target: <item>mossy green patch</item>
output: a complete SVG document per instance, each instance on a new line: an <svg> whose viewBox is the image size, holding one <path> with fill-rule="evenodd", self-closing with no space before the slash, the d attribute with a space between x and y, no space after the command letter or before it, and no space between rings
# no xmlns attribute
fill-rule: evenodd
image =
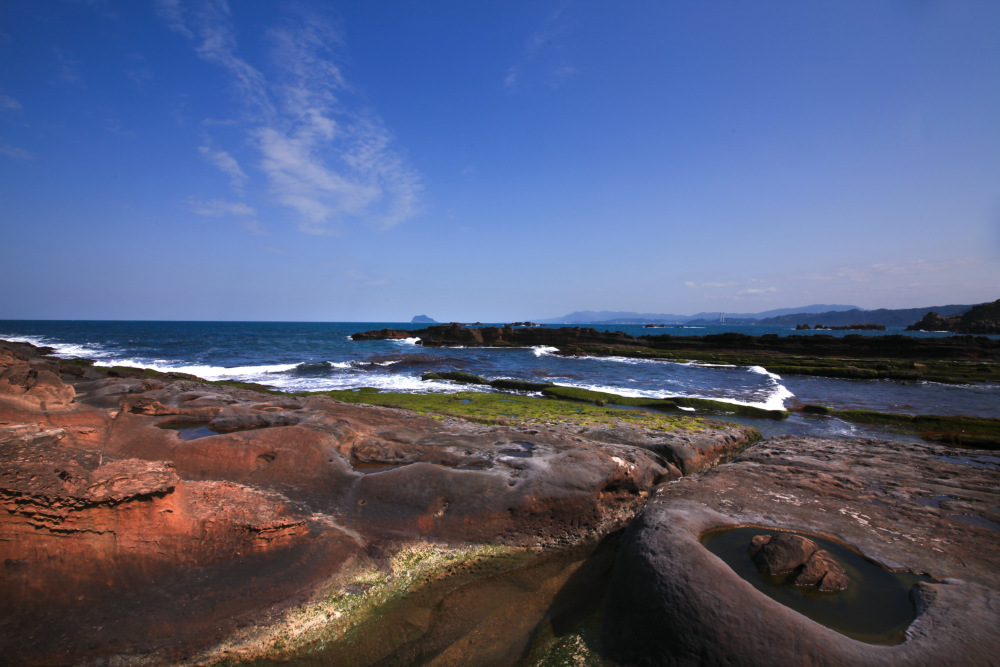
<svg viewBox="0 0 1000 667"><path fill-rule="evenodd" d="M564 354L587 356L620 356L678 362L691 362L743 366L760 366L773 373L851 379L873 379L907 381L932 381L953 384L964 384L976 382L1000 382L1000 365L981 361L943 358L914 360L902 358L859 358L745 351L734 352L687 349L663 350L648 347L564 346L559 349Z"/></svg>
<svg viewBox="0 0 1000 667"><path fill-rule="evenodd" d="M542 390L543 394L551 397L585 402L601 405L613 404L659 410L677 410L681 408L691 408L714 412L727 413L760 418L783 419L788 416L788 411L771 410L755 407L705 399L678 397L659 399L628 397L620 396L615 394L572 387L552 386Z"/></svg>
<svg viewBox="0 0 1000 667"><path fill-rule="evenodd" d="M867 410L838 410L824 406L811 404L801 407L804 413L834 416L855 423L884 426L917 433L925 440L962 447L990 449L1000 449L1000 419L991 418L939 415L909 415Z"/></svg>
<svg viewBox="0 0 1000 667"><path fill-rule="evenodd" d="M352 403L361 403L405 409L432 416L458 418L479 423L518 426L569 426L578 429L615 426L623 422L639 428L662 431L683 430L700 432L709 427L703 418L685 415L667 415L644 410L607 410L595 405L582 404L572 400L483 392L465 392L449 394L426 394L384 393L363 395L349 390L323 392L336 400Z"/></svg>
<svg viewBox="0 0 1000 667"><path fill-rule="evenodd" d="M353 564L325 589L319 592L308 602L288 610L280 620L236 635L196 660L200 664L270 664L274 661L291 661L325 649L332 642L350 643L352 634L363 624L383 614L395 604L426 584L472 571L485 574L497 574L512 569L534 555L528 549L499 545L482 545L460 548L422 542L406 545L381 564L366 558Z"/></svg>

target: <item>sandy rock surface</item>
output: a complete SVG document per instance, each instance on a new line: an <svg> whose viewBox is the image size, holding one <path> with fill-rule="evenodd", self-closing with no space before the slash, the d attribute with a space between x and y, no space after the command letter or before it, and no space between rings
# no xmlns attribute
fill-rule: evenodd
<svg viewBox="0 0 1000 667"><path fill-rule="evenodd" d="M588 542L626 525L658 483L680 473L647 448L588 440L566 432L477 425L456 419L438 420L399 410L342 404L322 396L299 398L135 373L99 373L83 364L59 363L27 345L0 343L0 562L0 652L14 662L44 664L83 662L114 656L126 660L182 661L242 627L260 623L361 559L374 559L405 543L431 541L448 545L502 544L549 548ZM181 428L202 428L197 439L183 439Z"/></svg>
<svg viewBox="0 0 1000 667"><path fill-rule="evenodd" d="M603 635L614 657L626 664L844 665L995 664L1000 651L1000 584L1000 466L988 453L930 445L868 440L828 440L789 436L762 441L733 462L662 485L627 531L617 560ZM778 528L822 536L848 545L886 567L931 575L937 583L916 585L919 614L899 646L875 646L850 639L789 609L755 589L699 543L702 533L718 527L747 525Z"/></svg>

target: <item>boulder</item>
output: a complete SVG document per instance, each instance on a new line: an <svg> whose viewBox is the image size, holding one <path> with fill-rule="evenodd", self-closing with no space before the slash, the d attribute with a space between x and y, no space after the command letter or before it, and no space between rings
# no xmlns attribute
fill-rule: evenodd
<svg viewBox="0 0 1000 667"><path fill-rule="evenodd" d="M837 561L826 550L816 550L804 564L801 571L794 580L794 584L798 586L814 586L824 592L832 592L846 590L850 583L850 578Z"/></svg>
<svg viewBox="0 0 1000 667"><path fill-rule="evenodd" d="M813 541L798 535L787 533L779 533L773 536L763 535L754 537L749 552L758 568L770 575L784 574L804 566L811 558L819 548Z"/></svg>

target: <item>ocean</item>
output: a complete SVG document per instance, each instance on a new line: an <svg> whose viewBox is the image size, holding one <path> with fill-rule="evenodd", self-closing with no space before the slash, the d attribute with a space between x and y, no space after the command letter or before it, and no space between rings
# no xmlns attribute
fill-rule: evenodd
<svg viewBox="0 0 1000 667"><path fill-rule="evenodd" d="M132 366L190 373L209 380L230 379L260 383L281 391L316 391L373 387L383 391L416 392L447 392L486 390L482 387L419 379L425 372L459 370L492 379L502 378L541 381L638 397L663 398L673 396L706 398L772 409L788 409L812 402L840 409L861 408L906 414L940 414L1000 417L1000 385L952 385L924 382L845 380L800 376L778 376L759 367L722 366L624 358L581 358L557 356L551 348L423 348L417 338L389 341L351 341L351 333L386 328L416 330L427 325L384 322L205 322L0 320L0 339L51 346L60 357L86 356L100 365ZM769 435L788 433L819 435L868 435L885 433L830 418L795 415L786 422L758 424L760 420L749 421ZM635 335L660 334L691 336L735 331L748 334L815 335L785 327L731 326L645 328L639 325L594 326ZM901 329L884 332L859 332L866 336L900 333ZM938 336L951 334L921 332L907 335ZM822 331L833 336L852 333Z"/></svg>

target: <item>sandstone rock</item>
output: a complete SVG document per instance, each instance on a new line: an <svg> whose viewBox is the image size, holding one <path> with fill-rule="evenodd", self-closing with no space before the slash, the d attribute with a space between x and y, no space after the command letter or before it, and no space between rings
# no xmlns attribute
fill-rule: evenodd
<svg viewBox="0 0 1000 667"><path fill-rule="evenodd" d="M22 363L10 365L0 373L0 399L7 398L29 406L40 406L44 404L47 409L62 408L72 403L75 395L73 387L62 382L56 374L49 370L39 369L27 364Z"/></svg>
<svg viewBox="0 0 1000 667"><path fill-rule="evenodd" d="M1000 556L1000 535L989 526L1000 521L1000 471L980 453L931 445L865 440L827 440L788 436L766 440L743 453L736 461L662 486L625 533L609 593L602 636L610 658L623 664L678 665L682 664L945 665L993 664L1000 649L1000 578L994 566ZM766 526L830 536L888 567L929 574L942 583L917 584L918 615L899 646L876 646L850 639L805 617L761 593L703 547L699 537L708 530L739 525ZM940 507L918 502L921 497L952 498L955 505ZM956 520L958 514L985 518L980 524Z"/></svg>
<svg viewBox="0 0 1000 667"><path fill-rule="evenodd" d="M794 580L794 584L798 586L814 586L824 592L830 592L846 590L850 583L850 578L844 570L826 550L816 550L805 563L801 571Z"/></svg>
<svg viewBox="0 0 1000 667"><path fill-rule="evenodd" d="M625 525L660 481L678 477L678 471L648 449L592 440L559 428L541 431L433 419L398 410L341 404L326 397L272 397L242 389L171 378L105 377L66 375L80 393L69 409L42 414L39 404L0 402L0 450L0 557L6 575L0 578L0 653L14 663L74 663L105 660L123 648L156 663L173 663L234 631L236 621L267 624L266 610L285 608L337 575L362 555L379 558L406 543L433 541L457 545L501 543L539 548L562 547L593 540ZM164 425L193 420L235 430L186 442ZM14 372L38 360L10 355Z"/></svg>
<svg viewBox="0 0 1000 667"><path fill-rule="evenodd" d="M612 428L589 429L582 434L589 438L602 442L634 446L647 449L663 457L685 475L693 474L734 458L753 443L760 436L756 431L727 422L706 419L706 429L701 432L680 431L657 433L650 433L623 425Z"/></svg>
<svg viewBox="0 0 1000 667"><path fill-rule="evenodd" d="M784 574L797 569L807 563L818 549L816 543L801 536L788 533L779 533L773 536L762 535L754 537L750 550L750 554L758 568L770 575Z"/></svg>

